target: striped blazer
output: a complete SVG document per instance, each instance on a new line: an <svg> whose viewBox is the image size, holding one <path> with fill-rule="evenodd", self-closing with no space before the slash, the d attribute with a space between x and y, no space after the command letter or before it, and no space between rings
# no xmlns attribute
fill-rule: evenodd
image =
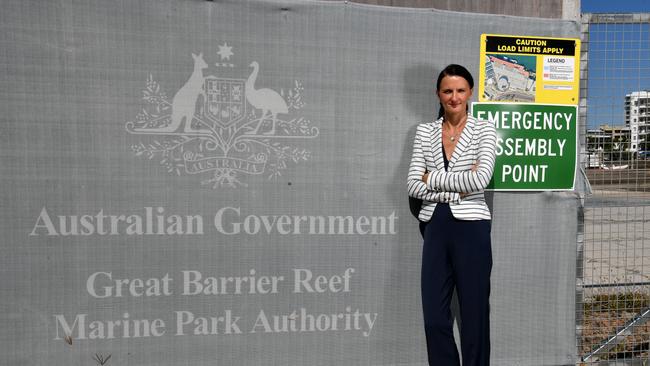
<svg viewBox="0 0 650 366"><path fill-rule="evenodd" d="M445 171L442 150L442 118L430 123L418 124L413 145L413 151L408 174L407 186L409 196L423 200L418 219L422 221L429 221L438 202L448 202L452 213L455 218L463 220L487 220L491 219L490 211L485 201L484 188L488 185L493 173L495 161L496 129L491 122L480 121L470 115L449 161L448 171ZM430 172L426 183L421 180L426 171ZM470 167L477 162L477 168L474 172ZM463 198L459 197L461 192L468 193Z"/></svg>

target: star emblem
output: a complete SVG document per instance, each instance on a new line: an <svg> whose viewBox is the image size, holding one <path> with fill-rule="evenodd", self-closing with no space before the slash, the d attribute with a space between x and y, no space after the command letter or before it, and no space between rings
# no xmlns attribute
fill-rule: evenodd
<svg viewBox="0 0 650 366"><path fill-rule="evenodd" d="M230 60L230 57L234 55L232 51L232 46L228 46L226 41L223 45L219 45L219 50L217 53L220 57L221 61L226 60Z"/></svg>

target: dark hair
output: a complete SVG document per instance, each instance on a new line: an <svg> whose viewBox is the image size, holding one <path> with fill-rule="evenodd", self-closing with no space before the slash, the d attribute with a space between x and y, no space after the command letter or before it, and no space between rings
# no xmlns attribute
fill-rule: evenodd
<svg viewBox="0 0 650 366"><path fill-rule="evenodd" d="M474 86L474 81L472 76L470 72L464 67L460 65L456 64L450 64L443 69L438 76L436 84L436 91L439 92L442 79L446 76L458 76L464 78L468 83L472 90ZM438 117L439 118L444 116L444 109L442 105L440 105Z"/></svg>

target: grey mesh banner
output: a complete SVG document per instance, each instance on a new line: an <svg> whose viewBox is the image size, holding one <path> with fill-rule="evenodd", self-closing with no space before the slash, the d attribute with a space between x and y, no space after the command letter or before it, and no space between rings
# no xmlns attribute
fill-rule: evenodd
<svg viewBox="0 0 650 366"><path fill-rule="evenodd" d="M4 0L0 14L1 198L0 365L424 365L426 361L419 289L421 238L406 199L406 176L416 124L431 120L437 108L432 80L446 63L462 63L478 76L481 33L578 37L575 22L357 5L351 3L307 1L44 1ZM579 201L573 193L488 193L494 216L492 229L494 261L491 304L492 360L495 365L568 365L575 361L575 249Z"/></svg>

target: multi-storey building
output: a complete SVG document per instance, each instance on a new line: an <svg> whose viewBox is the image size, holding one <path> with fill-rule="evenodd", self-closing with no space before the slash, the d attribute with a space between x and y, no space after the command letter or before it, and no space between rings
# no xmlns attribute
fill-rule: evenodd
<svg viewBox="0 0 650 366"><path fill-rule="evenodd" d="M586 134L587 142L586 150L587 154L583 162L585 167L601 167L609 160L621 160L623 153L631 150L629 141L631 140L629 126L610 126L606 125L600 125L598 129L588 129Z"/></svg>
<svg viewBox="0 0 650 366"><path fill-rule="evenodd" d="M645 151L650 150L650 144L648 144L648 138L650 134L650 91L644 90L646 91L636 91L626 95L625 100L625 106L626 124L630 129L630 151Z"/></svg>

